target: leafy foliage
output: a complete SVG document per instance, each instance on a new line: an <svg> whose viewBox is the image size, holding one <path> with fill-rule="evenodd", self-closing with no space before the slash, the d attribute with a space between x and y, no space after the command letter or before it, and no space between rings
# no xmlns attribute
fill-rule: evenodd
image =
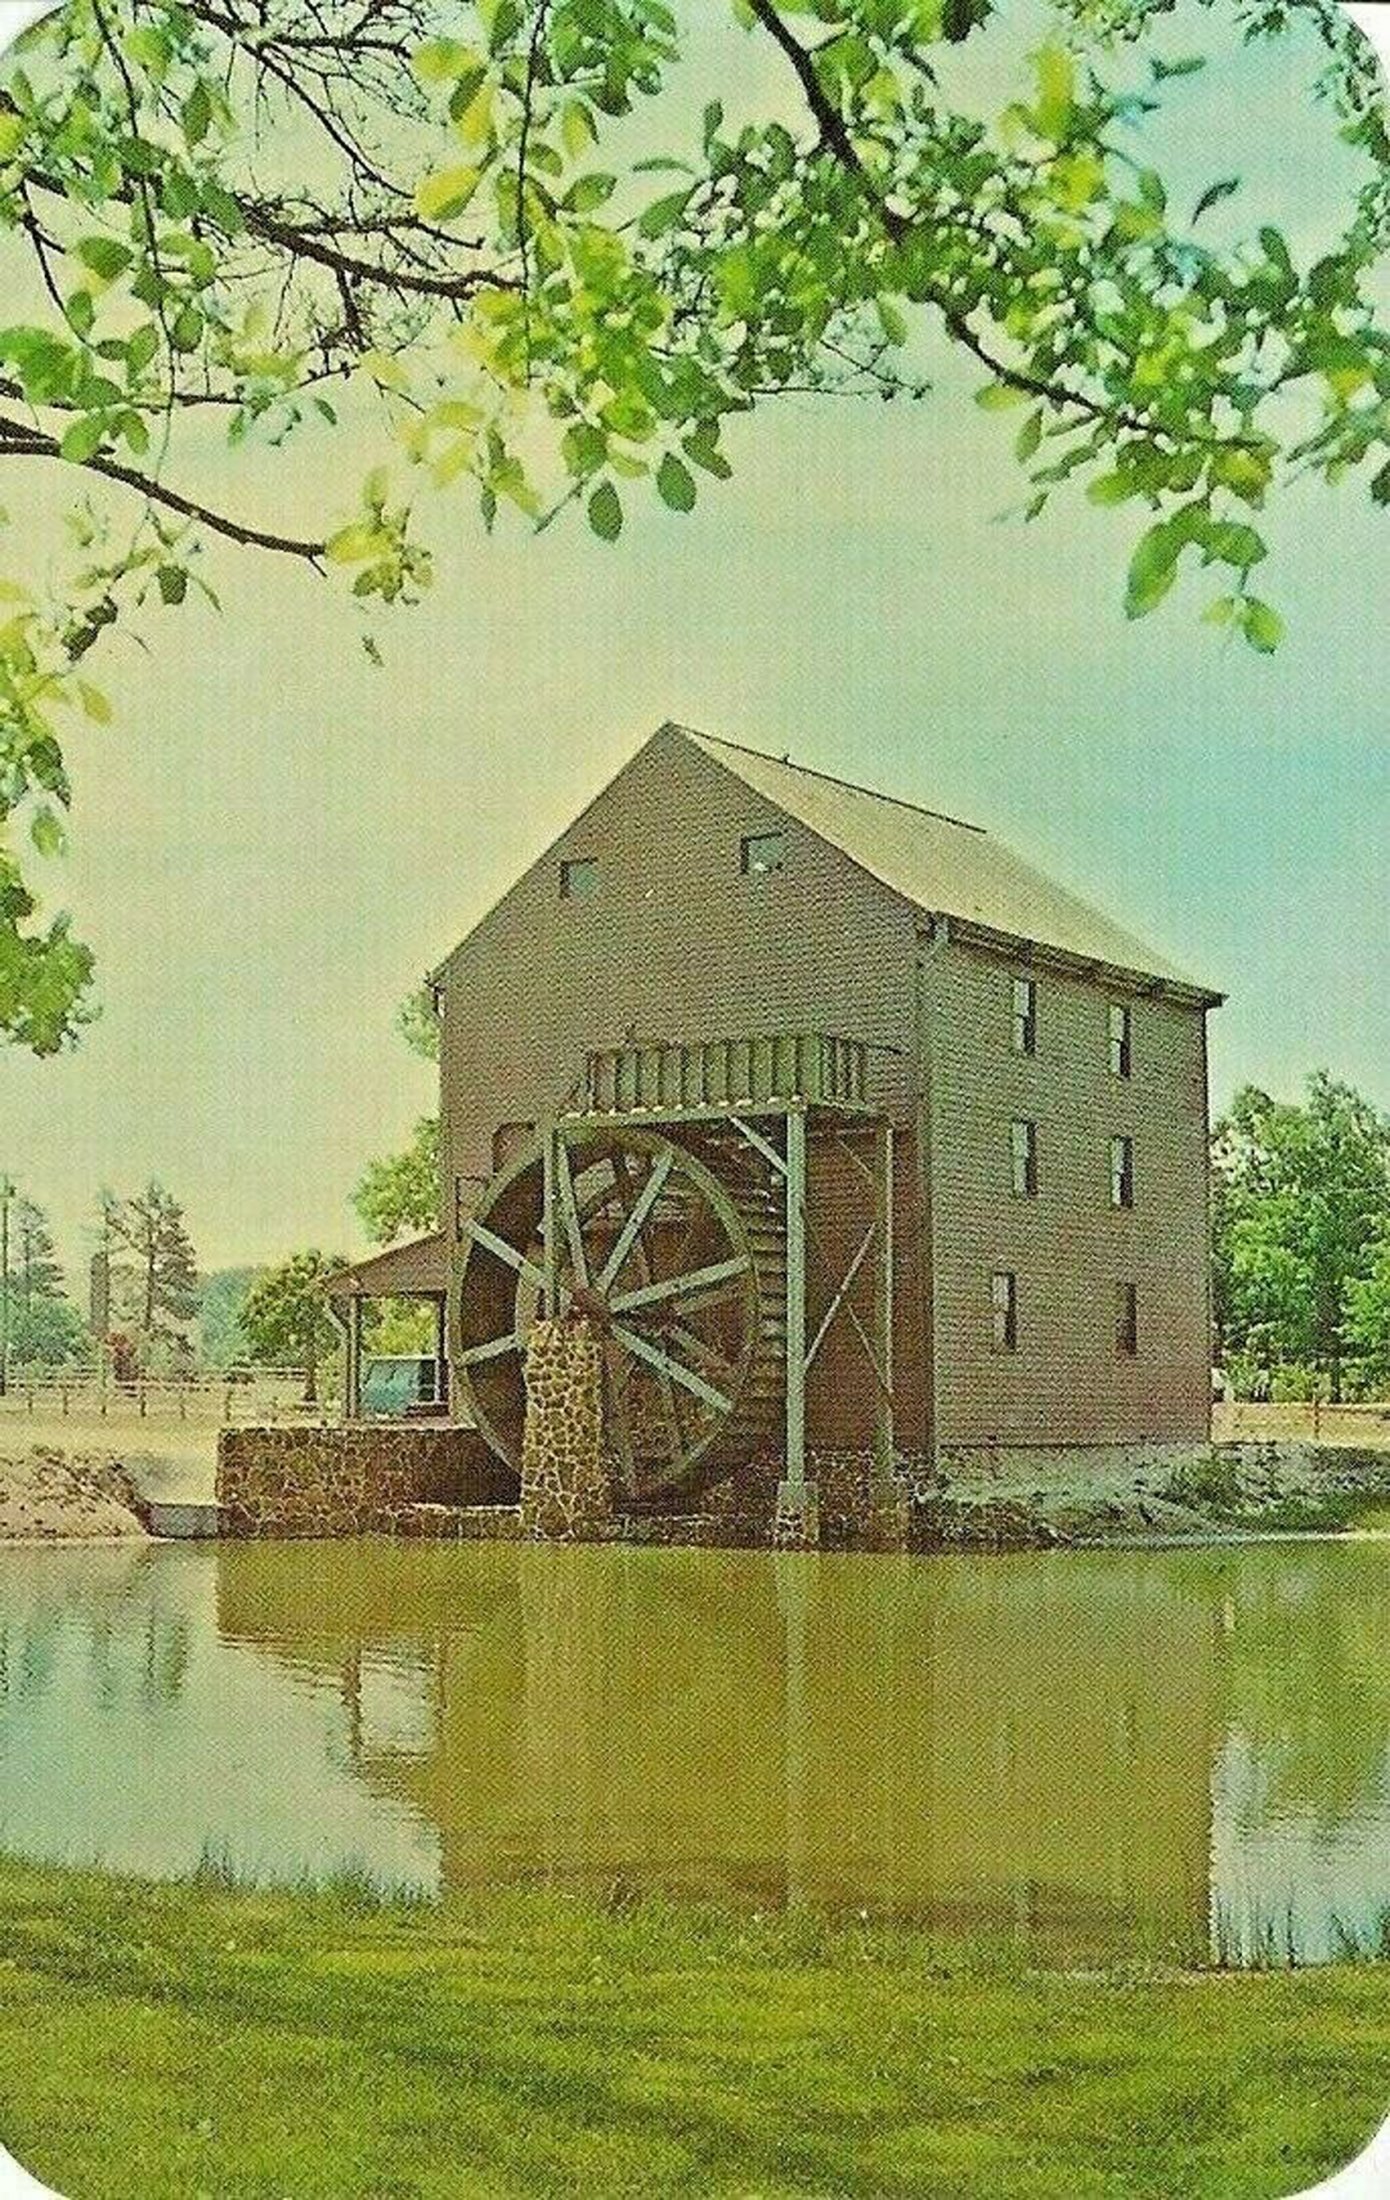
<svg viewBox="0 0 1390 2200"><path fill-rule="evenodd" d="M340 1257L327 1257L317 1250L307 1250L258 1275L243 1301L240 1320L253 1358L262 1363L303 1369L306 1402L316 1402L318 1369L341 1341L327 1306L326 1287L331 1277L346 1265Z"/></svg>
<svg viewBox="0 0 1390 2200"><path fill-rule="evenodd" d="M435 1229L439 1221L440 1150L438 1118L432 1117L419 1120L410 1144L398 1154L370 1162L352 1196L353 1206L373 1242L384 1245L406 1236Z"/></svg>
<svg viewBox="0 0 1390 2200"><path fill-rule="evenodd" d="M1310 1080L1306 1104L1278 1102L1252 1086L1242 1089L1215 1131L1213 1150L1215 1307L1220 1355L1246 1369L1247 1385L1274 1394L1276 1368L1304 1369L1336 1399L1342 1397L1348 1360L1360 1352L1369 1363L1358 1372L1373 1380L1390 1370L1390 1298L1383 1296L1390 1271L1390 1122L1348 1086L1320 1072ZM1286 1396L1299 1386L1279 1385Z"/></svg>
<svg viewBox="0 0 1390 2200"><path fill-rule="evenodd" d="M241 1311L248 1292L263 1270L252 1266L214 1271L203 1280L199 1292L198 1317L198 1348L200 1363L207 1368L225 1368L244 1363L250 1356L249 1346L241 1325Z"/></svg>
<svg viewBox="0 0 1390 2200"><path fill-rule="evenodd" d="M83 663L122 621L171 613L207 587L199 559L210 536L306 563L344 580L364 607L413 601L430 585L430 507L466 492L489 529L505 511L538 528L573 506L603 543L617 542L638 494L684 516L728 473L725 422L789 392L921 396L925 339L940 331L985 372L980 403L1007 416L1033 517L1068 483L1143 517L1125 592L1130 617L1148 616L1192 568L1218 576L1210 620L1265 653L1279 645L1282 617L1253 578L1266 560L1260 510L1291 475L1356 476L1390 502L1390 353L1372 292L1390 221L1390 155L1375 69L1331 1L1221 0L1253 36L1275 36L1295 14L1324 32L1329 122L1364 153L1365 181L1339 242L1305 266L1259 210L1239 245L1218 249L1206 224L1237 183L1220 171L1185 214L1134 132L1200 61L1154 59L1145 91L1128 89L1115 49L1165 18L1173 0L1055 0L1058 25L1002 113L979 113L944 87L947 50L986 33L992 0L734 0L746 36L785 67L786 101L738 122L713 98L693 143L678 121L693 0L470 0L443 13L429 0L123 0L71 0L31 37L0 101L0 285L13 318L0 328L0 456L32 467L67 466L105 500L75 514L78 557L51 596L9 582L0 624L0 899L0 1029L43 1052L70 1040L87 1010L92 960L60 917L43 927L27 870L60 854L69 799L61 730L74 714L110 715ZM381 447L356 506L303 539L255 524L192 487L210 426L237 448L366 427ZM748 107L738 46L726 60L728 103Z"/></svg>

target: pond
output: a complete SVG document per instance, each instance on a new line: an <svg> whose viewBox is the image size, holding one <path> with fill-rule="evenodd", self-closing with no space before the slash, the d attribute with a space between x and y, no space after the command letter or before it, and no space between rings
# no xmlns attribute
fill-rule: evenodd
<svg viewBox="0 0 1390 2200"><path fill-rule="evenodd" d="M364 1542L0 1550L0 1849L163 1874L185 1874L209 1855L242 1875L276 1881L352 1868L428 1891L521 1879L778 1906L805 1903L910 1918L952 1933L1006 1934L1040 1950L1315 1959L1379 1941L1390 1893L1390 1543L1364 1539L1195 1550L930 1559Z"/></svg>

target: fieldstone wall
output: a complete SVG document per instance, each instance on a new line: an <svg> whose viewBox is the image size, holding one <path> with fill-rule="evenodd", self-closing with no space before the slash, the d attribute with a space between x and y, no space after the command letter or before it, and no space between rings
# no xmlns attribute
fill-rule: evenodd
<svg viewBox="0 0 1390 2200"><path fill-rule="evenodd" d="M226 1429L219 1435L217 1481L222 1534L234 1537L337 1537L365 1533L429 1533L415 1522L416 1508L515 1507L516 1476L495 1458L479 1433L467 1427L381 1423L328 1428L271 1427Z"/></svg>
<svg viewBox="0 0 1390 2200"><path fill-rule="evenodd" d="M525 1374L527 1397L521 1468L521 1533L533 1540L566 1542L600 1540L614 1520L613 1478L604 1447L602 1419L602 1346L597 1332L590 1320L568 1316L536 1323L528 1342Z"/></svg>

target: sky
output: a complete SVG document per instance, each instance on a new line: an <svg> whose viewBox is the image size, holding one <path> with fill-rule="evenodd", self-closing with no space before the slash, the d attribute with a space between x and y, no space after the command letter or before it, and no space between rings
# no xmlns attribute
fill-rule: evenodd
<svg viewBox="0 0 1390 2200"><path fill-rule="evenodd" d="M1011 444L1018 420L973 405L979 375L935 350L936 391L913 408L791 400L728 431L736 475L681 519L633 498L621 543L606 550L579 524L486 539L463 502L436 528L437 580L429 600L378 625L384 670L367 662L353 610L308 573L222 551L208 563L224 606L165 613L148 629L149 655L124 644L99 668L116 720L76 737L73 850L53 885L98 954L101 1015L73 1053L45 1062L0 1051L0 1163L52 1214L63 1255L80 1275L99 1186L132 1189L156 1175L184 1202L204 1267L274 1259L303 1244L362 1250L348 1195L366 1160L401 1143L433 1101L432 1076L393 1032L396 1005L664 718L677 719L984 824L1230 998L1210 1026L1213 1103L1250 1079L1285 1094L1326 1065L1390 1110L1390 1021L1384 1006L1390 836L1385 521L1361 490L1300 486L1269 518L1273 554L1261 587L1286 613L1289 639L1267 660L1201 626L1202 589L1181 587L1155 617L1130 626L1120 604L1136 518L1067 498L1025 529ZM1245 177L1220 219L1250 231L1271 214L1309 249L1351 174L1300 68L1267 48L1183 85L1169 158L1177 174ZM351 504L361 468L328 441L229 476L248 510L295 520ZM59 506L49 485L5 483L10 518L37 551Z"/></svg>

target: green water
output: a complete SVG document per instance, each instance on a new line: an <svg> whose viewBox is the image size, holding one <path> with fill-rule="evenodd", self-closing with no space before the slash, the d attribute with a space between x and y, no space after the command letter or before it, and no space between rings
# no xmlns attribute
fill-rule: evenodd
<svg viewBox="0 0 1390 2200"><path fill-rule="evenodd" d="M1367 1941L1390 1906L1390 1543L1281 1543L1240 1549L929 1560L377 1543L0 1550L0 1848L159 1873L185 1873L210 1851L244 1874L277 1879L359 1865L386 1879L434 1890L519 1878L744 1901L863 1908L1057 1949L1335 1954L1346 1930Z"/></svg>

